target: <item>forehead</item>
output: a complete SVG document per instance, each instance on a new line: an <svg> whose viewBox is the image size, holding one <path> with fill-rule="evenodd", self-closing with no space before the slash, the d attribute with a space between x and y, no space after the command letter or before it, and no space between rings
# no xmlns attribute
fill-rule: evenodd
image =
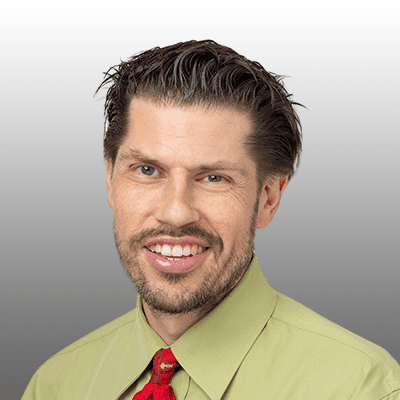
<svg viewBox="0 0 400 400"><path fill-rule="evenodd" d="M246 166L250 168L255 165L250 158L243 143L246 137L250 133L251 127L250 117L247 113L232 108L220 107L207 108L200 106L181 107L172 105L160 105L147 99L135 98L130 105L127 126L127 134L120 148L117 159L126 157L138 151L163 162L176 166L182 166L190 168L195 168L197 164L224 161L229 163L249 164Z"/></svg>

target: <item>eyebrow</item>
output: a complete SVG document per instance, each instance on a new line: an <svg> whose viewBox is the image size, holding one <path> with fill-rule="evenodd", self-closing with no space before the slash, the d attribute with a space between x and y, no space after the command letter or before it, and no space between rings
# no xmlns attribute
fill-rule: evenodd
<svg viewBox="0 0 400 400"><path fill-rule="evenodd" d="M139 150L129 148L117 156L117 161L126 161L133 160L138 161L144 164L148 164L161 167L163 169L167 169L166 165L159 161L146 155ZM196 168L192 168L198 170L202 172L209 171L233 171L237 172L246 177L248 177L248 171L241 167L240 163L234 163L220 160L210 164L203 164Z"/></svg>

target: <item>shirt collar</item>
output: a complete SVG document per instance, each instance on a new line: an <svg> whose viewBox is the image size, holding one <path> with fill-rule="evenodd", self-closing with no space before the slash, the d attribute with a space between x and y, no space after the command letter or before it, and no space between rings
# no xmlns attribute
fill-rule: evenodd
<svg viewBox="0 0 400 400"><path fill-rule="evenodd" d="M212 399L220 399L225 391L243 360L258 336L267 323L275 308L277 300L277 295L267 281L255 255L247 271L237 286L213 311L182 335L171 347L174 354L184 369L208 395Z"/></svg>
<svg viewBox="0 0 400 400"><path fill-rule="evenodd" d="M267 281L260 267L255 254L247 271L237 286L213 311L183 334L177 341L170 346L176 358L183 368L207 394L212 400L221 398L243 360L275 309L277 298L274 290ZM147 322L142 309L139 294L136 305L138 322L133 343L133 353L138 361L130 376L134 373L136 380L152 359L157 350L169 347L152 329Z"/></svg>
<svg viewBox="0 0 400 400"><path fill-rule="evenodd" d="M145 316L143 312L139 294L136 299L135 320L133 324L133 330L128 343L118 351L119 357L118 363L119 373L119 396L127 390L132 383L136 381L147 367L152 361L156 352L160 349L169 347L162 339L148 324Z"/></svg>

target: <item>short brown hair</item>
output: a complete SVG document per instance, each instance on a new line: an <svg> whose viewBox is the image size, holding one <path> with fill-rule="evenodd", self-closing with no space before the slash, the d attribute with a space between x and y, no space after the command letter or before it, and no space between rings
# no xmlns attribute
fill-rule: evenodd
<svg viewBox="0 0 400 400"><path fill-rule="evenodd" d="M280 176L288 175L290 179L295 172L294 165L299 166L302 145L301 124L293 106L302 104L293 102L283 85L281 76L268 72L258 63L247 59L230 48L218 44L211 40L180 43L162 48L157 47L134 56L109 69L99 89L111 82L106 97L105 112L104 157L114 165L120 145L125 137L130 102L133 97L149 98L157 102L173 104L180 106L198 105L208 107L213 106L231 107L248 113L252 123L252 131L245 141L249 154L257 165L257 178L259 187L265 179L273 180Z"/></svg>

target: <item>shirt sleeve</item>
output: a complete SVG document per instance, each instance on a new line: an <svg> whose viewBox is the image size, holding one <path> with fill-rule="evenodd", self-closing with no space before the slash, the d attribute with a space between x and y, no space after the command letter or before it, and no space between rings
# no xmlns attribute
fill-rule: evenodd
<svg viewBox="0 0 400 400"><path fill-rule="evenodd" d="M23 395L21 400L39 400L40 398L37 393L37 385L38 377L40 369L38 369L30 381Z"/></svg>
<svg viewBox="0 0 400 400"><path fill-rule="evenodd" d="M55 400L60 398L62 385L57 375L57 365L51 364L47 361L36 371L29 383L23 395L21 400Z"/></svg>
<svg viewBox="0 0 400 400"><path fill-rule="evenodd" d="M352 400L400 400L400 381L398 378L398 369L392 368L387 364L381 363L375 360L369 360L368 362L362 363L350 381L350 387L355 387L355 391L348 397Z"/></svg>
<svg viewBox="0 0 400 400"><path fill-rule="evenodd" d="M400 400L400 390L397 390L388 395L378 400Z"/></svg>

